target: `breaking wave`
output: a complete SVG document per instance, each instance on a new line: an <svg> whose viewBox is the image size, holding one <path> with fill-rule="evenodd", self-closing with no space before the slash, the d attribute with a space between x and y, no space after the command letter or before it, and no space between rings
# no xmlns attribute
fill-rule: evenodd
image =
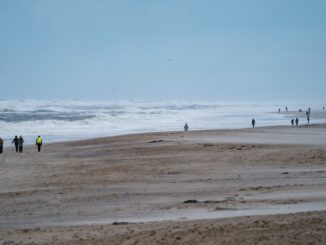
<svg viewBox="0 0 326 245"><path fill-rule="evenodd" d="M192 130L207 129L245 128L250 126L251 118L255 117L258 126L284 125L288 123L288 118L281 114L275 113L279 107L283 108L286 104L247 102L212 102L198 101L194 102L166 101L155 102L151 101L93 101L71 100L43 101L35 100L0 100L0 136L8 140L15 135L22 135L27 143L32 143L37 135L41 134L46 142L62 141L123 134L160 131L182 130L186 121ZM290 109L307 108L308 106L296 103L287 103ZM321 106L317 104L309 106Z"/></svg>

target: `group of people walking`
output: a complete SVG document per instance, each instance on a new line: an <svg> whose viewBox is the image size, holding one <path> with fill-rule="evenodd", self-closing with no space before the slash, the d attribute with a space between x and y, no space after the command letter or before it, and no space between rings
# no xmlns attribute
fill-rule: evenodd
<svg viewBox="0 0 326 245"><path fill-rule="evenodd" d="M310 123L311 109L310 106L306 112L307 124L308 126ZM298 117L295 119L291 119L291 125L294 126L294 123L297 127L299 125L299 121ZM304 111L301 109L297 110L300 112L298 113L302 113ZM287 112L288 112L288 108L286 105L285 110ZM279 114L281 111L280 107L278 110ZM325 110L325 107L323 107L323 110Z"/></svg>
<svg viewBox="0 0 326 245"><path fill-rule="evenodd" d="M300 125L299 124L299 118L298 117L295 119L291 119L291 124L293 127L295 122L296 126Z"/></svg>
<svg viewBox="0 0 326 245"><path fill-rule="evenodd" d="M17 134L12 141L11 143L14 144L16 152L22 153L23 151L24 140L22 136L18 137ZM43 145L43 140L41 136L38 136L35 143L36 143L36 145L39 153L41 151L42 143ZM0 136L0 155L3 151L4 142L2 138Z"/></svg>
<svg viewBox="0 0 326 245"><path fill-rule="evenodd" d="M308 126L310 122L311 110L310 106L306 112L307 124ZM291 125L294 126L294 125L299 126L299 119L297 116L294 120L292 117L291 121ZM254 128L256 124L256 120L254 118L251 120L251 124L253 128ZM187 123L186 122L184 126L184 130L186 133L189 129L189 127ZM286 105L285 110L287 112L288 112L288 108ZM281 112L281 108L279 108L278 110L279 114ZM299 109L299 112L302 113L302 109ZM323 107L323 110L325 110L325 107Z"/></svg>
<svg viewBox="0 0 326 245"><path fill-rule="evenodd" d="M12 141L12 144L16 145L15 146L16 152L20 152L21 153L23 152L23 148L24 140L21 135L19 138L16 135Z"/></svg>

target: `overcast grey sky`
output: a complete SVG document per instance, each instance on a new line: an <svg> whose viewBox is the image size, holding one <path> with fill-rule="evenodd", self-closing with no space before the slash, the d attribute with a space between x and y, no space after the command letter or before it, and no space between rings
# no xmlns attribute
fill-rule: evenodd
<svg viewBox="0 0 326 245"><path fill-rule="evenodd" d="M326 88L326 1L320 0L249 0L201 1L183 0L142 1L60 0L0 1L0 98L5 99L33 98L38 99L139 99L158 100L162 99L195 100L324 100Z"/></svg>

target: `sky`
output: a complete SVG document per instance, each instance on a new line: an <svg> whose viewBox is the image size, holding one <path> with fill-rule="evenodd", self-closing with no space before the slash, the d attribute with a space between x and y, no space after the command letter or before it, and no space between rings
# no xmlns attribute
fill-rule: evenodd
<svg viewBox="0 0 326 245"><path fill-rule="evenodd" d="M0 99L84 99L117 100L250 100L304 100L325 101L326 81L326 1L322 0L192 0L121 0L117 1L91 0L0 0Z"/></svg>

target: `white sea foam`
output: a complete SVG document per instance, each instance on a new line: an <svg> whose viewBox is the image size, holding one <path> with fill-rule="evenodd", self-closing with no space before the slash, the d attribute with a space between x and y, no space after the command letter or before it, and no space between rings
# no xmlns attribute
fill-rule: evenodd
<svg viewBox="0 0 326 245"><path fill-rule="evenodd" d="M286 104L290 109L297 111L300 107L304 110L309 107L318 110L322 108L322 103L299 104L294 102L281 104L270 102L263 103L251 102L212 102L198 101L194 102L176 101L92 101L70 100L44 101L30 100L1 100L0 105L0 136L9 140L15 135L23 135L27 143L32 143L37 135L41 134L46 142L80 139L95 137L134 133L159 131L182 130L185 122L189 124L191 130L210 129L244 128L250 127L251 119L255 117L257 126L288 125L290 120L282 114L276 113L279 107L283 109Z"/></svg>

